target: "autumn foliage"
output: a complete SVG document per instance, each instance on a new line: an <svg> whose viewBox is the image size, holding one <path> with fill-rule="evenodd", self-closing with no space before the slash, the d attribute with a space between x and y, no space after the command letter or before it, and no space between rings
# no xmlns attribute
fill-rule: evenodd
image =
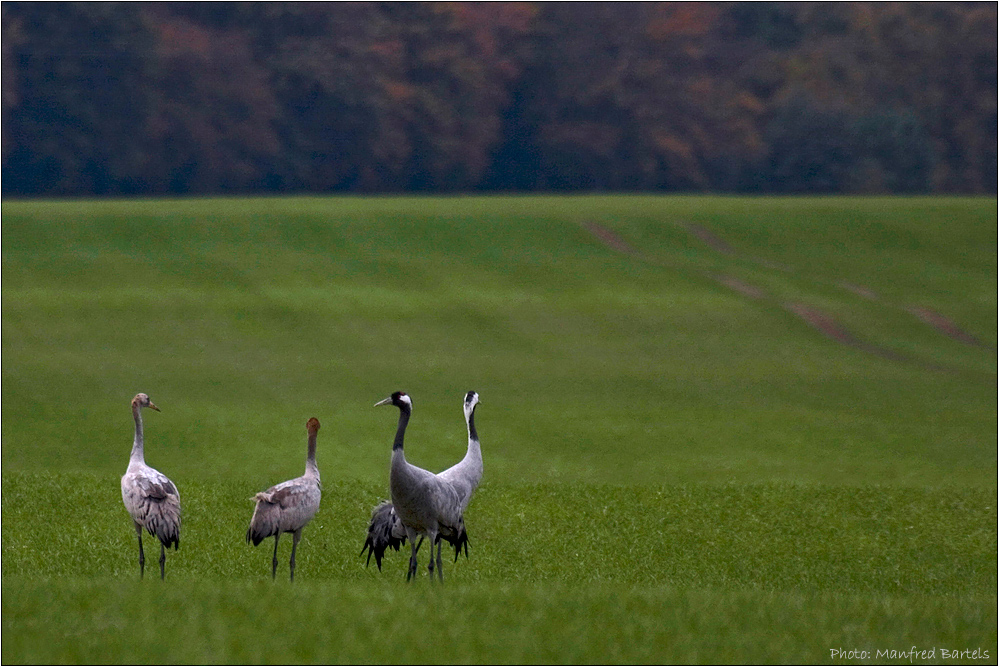
<svg viewBox="0 0 999 667"><path fill-rule="evenodd" d="M328 192L604 190L774 192L995 192L997 179L997 5L986 3L4 3L3 10L3 194L54 195L255 192Z"/></svg>

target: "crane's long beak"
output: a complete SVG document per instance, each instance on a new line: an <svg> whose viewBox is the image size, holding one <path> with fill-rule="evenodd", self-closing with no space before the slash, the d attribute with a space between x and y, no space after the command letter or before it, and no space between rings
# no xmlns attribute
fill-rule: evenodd
<svg viewBox="0 0 999 667"><path fill-rule="evenodd" d="M160 411L160 409L154 404L150 401L149 405L147 406L150 408L157 411Z"/></svg>
<svg viewBox="0 0 999 667"><path fill-rule="evenodd" d="M392 403L392 397L388 397L379 402L374 405L374 407L390 404Z"/></svg>

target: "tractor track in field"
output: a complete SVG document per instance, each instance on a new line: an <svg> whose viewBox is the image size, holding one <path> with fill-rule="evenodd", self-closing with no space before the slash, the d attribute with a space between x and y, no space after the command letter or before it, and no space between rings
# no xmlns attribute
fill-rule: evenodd
<svg viewBox="0 0 999 667"><path fill-rule="evenodd" d="M799 302L781 302L770 296L764 289L732 276L715 274L701 271L701 275L729 289L746 298L756 301L772 301L826 337L838 343L888 360L913 363L932 370L953 370L946 367L919 359L863 340L851 332L832 316L810 305ZM923 306L906 306L901 308L950 339L975 347L987 347L980 340L937 311ZM729 243L702 225L690 223L679 223L688 233L716 252L734 258L746 259L769 269L789 273L794 272L793 267L765 260L743 256ZM650 259L615 232L596 222L588 221L582 224L594 237L611 250L633 257L656 263L674 265ZM883 303L876 292L864 286L849 282L838 282L836 286L868 300Z"/></svg>
<svg viewBox="0 0 999 667"><path fill-rule="evenodd" d="M634 256L641 254L615 232L602 225L592 222L584 222L583 225L586 229L606 246L611 249L621 253Z"/></svg>
<svg viewBox="0 0 999 667"><path fill-rule="evenodd" d="M908 306L906 310L945 335L966 344L979 347L986 347L977 337L962 329L958 325L948 318L940 313L929 308L916 306Z"/></svg>

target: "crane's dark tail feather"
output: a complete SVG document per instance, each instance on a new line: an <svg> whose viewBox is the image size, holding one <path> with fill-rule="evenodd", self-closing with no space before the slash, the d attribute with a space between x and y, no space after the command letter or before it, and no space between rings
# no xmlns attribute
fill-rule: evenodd
<svg viewBox="0 0 999 667"><path fill-rule="evenodd" d="M458 561L457 560L463 548L467 560L468 556L468 547L469 541L467 533L463 523L456 535L440 536L455 548L455 555L454 562Z"/></svg>
<svg viewBox="0 0 999 667"><path fill-rule="evenodd" d="M254 529L252 525L248 529L246 535L246 541L249 545L250 542L254 546L258 545L268 536L261 533L254 533Z"/></svg>
<svg viewBox="0 0 999 667"><path fill-rule="evenodd" d="M173 547L175 550L179 550L179 526L172 528L167 528L165 531L161 529L156 532L149 530L150 534L157 538L166 549Z"/></svg>
<svg viewBox="0 0 999 667"><path fill-rule="evenodd" d="M366 567L370 565L370 557L374 554L377 567L381 572L381 564L385 551L390 548L399 551L400 547L406 543L406 537L398 537L393 534L393 529L399 520L390 501L383 501L374 508L368 530L367 538L360 554L362 556L367 552Z"/></svg>
<svg viewBox="0 0 999 667"><path fill-rule="evenodd" d="M179 550L179 533L174 534L161 537L157 536L159 540L166 549L170 549L172 545L175 550Z"/></svg>

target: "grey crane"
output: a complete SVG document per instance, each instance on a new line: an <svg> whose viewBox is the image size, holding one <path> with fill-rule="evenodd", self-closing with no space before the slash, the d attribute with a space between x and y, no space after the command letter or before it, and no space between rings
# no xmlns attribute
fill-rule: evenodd
<svg viewBox="0 0 999 667"><path fill-rule="evenodd" d="M391 512L395 514L405 531L406 538L410 541L412 549L407 578L409 582L417 573L417 536L426 537L431 546L428 570L432 582L435 568L433 546L437 545L436 568L439 579L443 582L440 538L457 545L456 550L467 541L460 500L456 489L433 473L408 463L404 453L404 435L412 412L412 400L405 392L398 391L375 405L394 405L401 411L394 441L390 469Z"/></svg>
<svg viewBox="0 0 999 667"><path fill-rule="evenodd" d="M278 541L281 533L293 533L293 545L290 558L290 580L294 581L296 550L304 528L312 519L320 506L321 494L321 480L315 457L318 432L320 428L320 421L314 417L307 421L308 440L305 473L300 477L283 482L255 495L256 506L246 534L246 541L256 546L267 537L275 537L272 565L272 578L276 578Z"/></svg>
<svg viewBox="0 0 999 667"><path fill-rule="evenodd" d="M476 408L480 403L478 394L474 391L467 391L464 401L464 411L468 435L468 448L465 456L460 462L438 474L439 478L451 484L455 489L459 496L462 512L467 508L468 504L482 477L483 471L481 448L474 422L474 413Z"/></svg>
<svg viewBox="0 0 999 667"><path fill-rule="evenodd" d="M133 521L138 539L139 549L140 579L144 576L145 559L142 541L142 530L146 530L161 542L160 568L161 579L165 579L166 548L172 546L178 550L181 522L181 513L179 492L173 482L160 472L146 464L144 458L144 439L141 409L146 407L160 411L145 393L139 393L132 399L131 404L135 427L135 434L128 467L121 480L121 489L123 502Z"/></svg>
<svg viewBox="0 0 999 667"><path fill-rule="evenodd" d="M468 391L465 396L463 405L468 435L468 449L464 458L457 464L437 474L438 478L452 485L458 494L462 513L467 509L468 504L482 477L482 460L480 443L474 422L474 412L480 400L476 391ZM397 551L406 541L406 531L393 506L391 501L383 501L373 509L367 539L361 553L368 551L367 565L374 554L378 569L381 570L381 561L386 550L392 548ZM468 552L467 533L460 542L443 537L455 547L455 560L457 560L463 546L467 558ZM422 538L416 546L417 552L422 542Z"/></svg>

